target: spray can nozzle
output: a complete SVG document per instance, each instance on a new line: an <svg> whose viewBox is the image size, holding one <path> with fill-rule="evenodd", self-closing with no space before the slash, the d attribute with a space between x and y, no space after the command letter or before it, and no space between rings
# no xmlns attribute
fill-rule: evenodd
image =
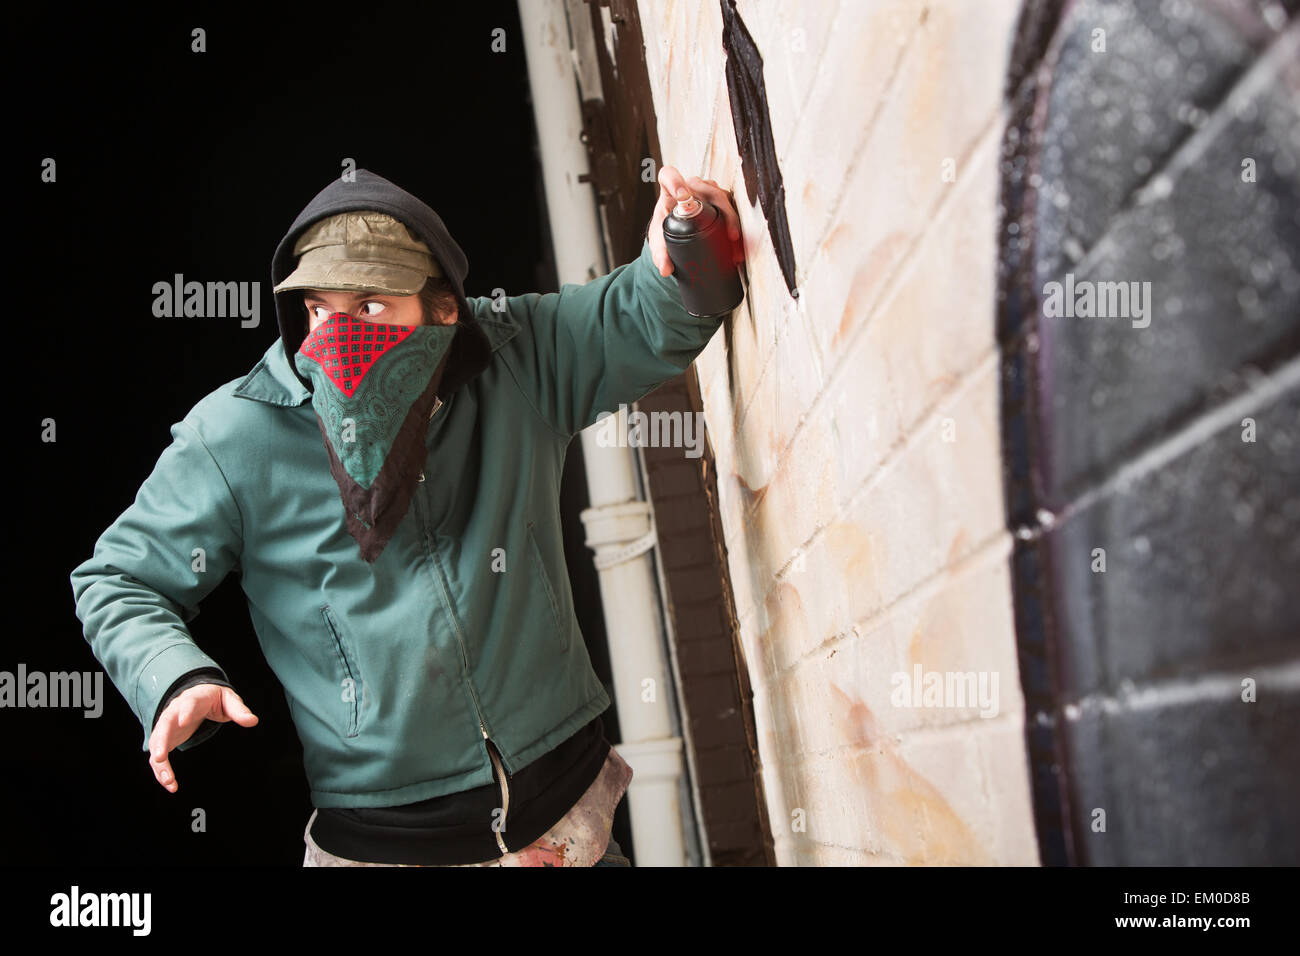
<svg viewBox="0 0 1300 956"><path fill-rule="evenodd" d="M689 219L699 214L703 207L702 203L691 194L685 200L678 200L671 214L680 219Z"/></svg>

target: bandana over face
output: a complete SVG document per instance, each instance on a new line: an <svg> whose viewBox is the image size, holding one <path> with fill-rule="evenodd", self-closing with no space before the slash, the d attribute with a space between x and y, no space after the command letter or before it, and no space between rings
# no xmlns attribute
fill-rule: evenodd
<svg viewBox="0 0 1300 956"><path fill-rule="evenodd" d="M377 559L407 511L424 466L426 429L436 400L434 376L456 333L457 325L404 326L369 322L336 312L307 335L294 358L297 369L313 383L313 404L329 456L331 472L340 489L348 528L368 563Z"/></svg>

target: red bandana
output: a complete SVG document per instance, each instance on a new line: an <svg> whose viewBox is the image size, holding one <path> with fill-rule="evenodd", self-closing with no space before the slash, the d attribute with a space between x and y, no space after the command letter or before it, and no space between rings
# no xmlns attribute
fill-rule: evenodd
<svg viewBox="0 0 1300 956"><path fill-rule="evenodd" d="M348 397L352 397L374 362L387 350L407 337L413 329L409 326L372 323L354 318L346 313L336 312L314 329L301 344L300 351L320 364L325 375Z"/></svg>

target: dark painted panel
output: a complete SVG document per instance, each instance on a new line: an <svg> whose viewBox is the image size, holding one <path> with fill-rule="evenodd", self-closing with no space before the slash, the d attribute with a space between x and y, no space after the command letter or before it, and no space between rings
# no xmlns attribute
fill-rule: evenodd
<svg viewBox="0 0 1300 956"><path fill-rule="evenodd" d="M1018 651L1037 834L1044 864L1231 864L1300 861L1300 750L1293 741L1300 702L1300 414L1300 55L1300 28L1283 20L1297 5L1246 1L1065 4L1063 26L1049 24L1060 4L1025 0L1007 83L1008 128L1003 141L998 290L1002 443ZM1150 326L1132 312L1122 317L1048 317L1041 307L1044 279L1151 282ZM1240 703L1239 678L1260 676L1260 704ZM1090 830L1092 808L1108 811L1108 833ZM1107 29L1107 54L1090 49L1096 27ZM1255 419L1256 442L1241 440L1245 415ZM1105 548L1106 572L1094 571L1095 548ZM1242 159L1254 160L1254 182L1243 181Z"/></svg>

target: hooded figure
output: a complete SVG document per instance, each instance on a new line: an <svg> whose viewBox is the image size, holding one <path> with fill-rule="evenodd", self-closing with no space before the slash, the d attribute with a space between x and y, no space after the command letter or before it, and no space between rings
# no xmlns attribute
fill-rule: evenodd
<svg viewBox="0 0 1300 956"><path fill-rule="evenodd" d="M424 427L440 398L487 367L491 346L468 306L462 289L468 260L446 230L441 218L422 201L364 168L351 181L336 180L320 192L297 217L278 246L272 264L277 319L287 358L310 391L349 531L367 562L376 560L406 512L417 483L423 481ZM427 324L416 329L369 322L339 313L308 336L302 290L333 290L411 296L433 279L445 278L455 294L458 322L451 327Z"/></svg>
<svg viewBox="0 0 1300 956"><path fill-rule="evenodd" d="M283 688L301 747L313 806L307 841L351 861L440 865L529 865L530 853L590 866L608 846L610 816L632 773L603 736L600 717L612 700L594 670L577 621L565 562L558 496L567 449L575 434L686 369L722 322L687 313L674 278L660 274L646 241L638 258L582 285L566 284L556 293L465 298L466 257L430 207L381 177L360 169L354 182L333 182L303 209L275 250L272 267L279 332L252 369L203 396L180 422L138 495L70 576L76 607L92 650L140 722L155 774L171 790L167 753L193 749L231 720L252 728L257 720L214 657L222 647L200 648L186 629L204 599L230 572L238 571L260 649ZM454 325L398 327L334 310L310 330L301 287L413 290L437 271L450 284L458 308ZM167 703L191 686L224 709L199 724ZM332 304L358 296L324 291Z"/></svg>

